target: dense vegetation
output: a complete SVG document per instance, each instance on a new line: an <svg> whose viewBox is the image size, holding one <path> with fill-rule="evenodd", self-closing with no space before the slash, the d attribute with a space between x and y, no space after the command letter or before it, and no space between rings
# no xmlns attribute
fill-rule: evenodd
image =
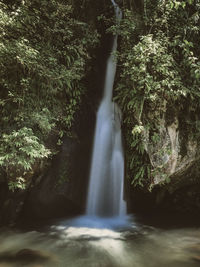
<svg viewBox="0 0 200 267"><path fill-rule="evenodd" d="M51 0L1 0L0 5L0 108L1 112L0 129L0 175L6 179L10 189L25 188L35 170L45 163L45 159L50 157L56 153L56 144L60 145L63 134L73 135L72 131L75 114L79 108L84 94L89 94L83 80L91 66L91 52L98 42L97 25L97 19L108 24L108 32L119 33L118 70L114 93L114 98L119 104L123 112L123 129L125 138L126 160L127 175L133 185L151 187L152 178L157 172L162 171L162 166L158 168L152 165L147 152L147 142L149 147L159 144L160 134L160 122L164 119L167 124L173 123L175 113L179 119L179 130L185 130L199 142L200 132L199 104L200 100L200 49L199 45L200 37L200 0L194 0L148 0L140 1L133 0L117 1L123 10L123 18L120 24L114 24L115 18L108 19L108 14L96 17L95 9L102 5L101 1ZM161 148L160 153L170 154L171 152ZM181 152L184 153L184 139ZM109 17L112 6L110 2Z"/></svg>
<svg viewBox="0 0 200 267"><path fill-rule="evenodd" d="M35 169L41 165L42 160L54 154L56 150L55 143L60 144L60 139L64 133L71 135L74 117L81 101L81 97L87 90L82 81L87 72L86 65L90 59L90 51L98 43L98 35L95 29L75 17L74 2L69 0L30 0L8 1L0 1L0 110L1 114L0 127L0 161L1 173L7 180L10 189L24 188ZM50 147L49 137L54 136L54 145Z"/></svg>
<svg viewBox="0 0 200 267"><path fill-rule="evenodd" d="M186 134L190 130L192 138L199 142L200 132L200 119L199 115L200 105L200 49L199 45L200 37L200 0L194 0L172 1L144 0L140 12L136 12L134 8L136 1L125 1L124 8L124 17L120 25L112 26L109 31L118 32L121 38L120 47L118 54L119 70L115 89L115 99L120 105L122 109L124 117L124 124L123 126L125 138L127 159L127 174L130 180L136 186L145 186L151 188L152 177L158 172L162 170L162 166L155 168L150 161L147 151L149 146L150 148L159 143L160 133L160 122L164 119L167 125L173 122L175 113L179 119L179 130L183 127ZM168 149L160 147L160 153L171 153ZM169 177L166 177L165 181L169 182Z"/></svg>

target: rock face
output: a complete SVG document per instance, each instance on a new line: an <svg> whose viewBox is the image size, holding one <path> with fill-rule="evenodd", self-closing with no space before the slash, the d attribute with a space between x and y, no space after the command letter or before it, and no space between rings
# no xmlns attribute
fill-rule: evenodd
<svg viewBox="0 0 200 267"><path fill-rule="evenodd" d="M158 124L154 142L152 142L152 137L150 137L150 132L144 128L144 146L152 167L151 178L149 185L150 192L144 189L139 190L131 189L131 203L135 204L137 210L137 202L142 210L154 209L158 207L165 209L186 212L198 213L200 209L200 198L199 194L200 186L200 155L199 150L200 146L197 138L191 127L189 127L186 121L188 117L184 120L182 114L178 114L174 108L175 113L170 112L170 120L166 106L162 116L159 120L159 126Z"/></svg>
<svg viewBox="0 0 200 267"><path fill-rule="evenodd" d="M90 150L87 143L79 143L76 139L65 137L60 152L54 159L46 174L35 179L34 184L30 190L26 199L23 214L27 217L43 219L52 218L63 216L75 215L84 211L85 198L89 163L86 149Z"/></svg>
<svg viewBox="0 0 200 267"><path fill-rule="evenodd" d="M186 172L198 159L198 148L197 141L189 138L186 140L184 145L186 149L184 156L181 153L181 138L183 138L179 130L179 122L177 117L174 117L174 121L169 125L166 126L166 121L162 120L159 126L158 141L153 145L147 141L145 145L147 153L148 153L150 161L156 173L153 178L153 185L159 184L163 182L168 178L172 181L176 179L175 177L182 173ZM147 133L145 139L148 140L148 135Z"/></svg>
<svg viewBox="0 0 200 267"><path fill-rule="evenodd" d="M1 181L0 184L0 225L11 225L15 222L17 218L20 213L23 206L23 202L26 194L26 191L20 191L13 193L14 192L8 190L8 187L6 181Z"/></svg>

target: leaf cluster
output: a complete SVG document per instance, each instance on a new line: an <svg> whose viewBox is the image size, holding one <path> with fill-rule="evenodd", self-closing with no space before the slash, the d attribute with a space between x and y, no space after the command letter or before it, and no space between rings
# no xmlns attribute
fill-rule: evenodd
<svg viewBox="0 0 200 267"><path fill-rule="evenodd" d="M9 134L3 134L0 140L1 144L0 149L0 165L5 172L8 178L8 184L12 189L19 188L25 188L25 179L28 173L33 170L33 166L40 160L44 158L48 158L51 153L49 149L45 148L45 146L39 142L39 138L34 135L33 131L29 128L24 127L17 131L13 131Z"/></svg>

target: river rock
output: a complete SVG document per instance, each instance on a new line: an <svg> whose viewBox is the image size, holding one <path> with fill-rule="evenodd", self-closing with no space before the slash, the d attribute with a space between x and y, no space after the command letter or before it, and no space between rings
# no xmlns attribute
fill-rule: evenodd
<svg viewBox="0 0 200 267"><path fill-rule="evenodd" d="M26 262L28 263L39 262L43 262L51 260L55 260L55 257L42 251L36 250L26 248L17 252L15 256L16 261Z"/></svg>
<svg viewBox="0 0 200 267"><path fill-rule="evenodd" d="M1 266L13 266L13 262L15 264L17 263L18 265L17 266L26 264L26 266L43 266L42 264L49 261L57 262L57 260L55 256L43 251L36 250L27 248L25 248L18 251L18 252L14 254L12 253L5 253L0 255L0 264L5 264Z"/></svg>

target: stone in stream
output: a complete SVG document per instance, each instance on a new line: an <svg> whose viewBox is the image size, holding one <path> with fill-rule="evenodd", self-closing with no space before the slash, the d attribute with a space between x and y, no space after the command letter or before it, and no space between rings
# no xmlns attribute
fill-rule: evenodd
<svg viewBox="0 0 200 267"><path fill-rule="evenodd" d="M200 255L194 255L192 258L192 260L194 260L200 263Z"/></svg>
<svg viewBox="0 0 200 267"><path fill-rule="evenodd" d="M30 262L37 261L42 262L47 261L52 259L52 256L43 252L42 252L38 250L26 249L21 249L23 250L18 251L15 256L17 261L19 260L20 261L26 261Z"/></svg>
<svg viewBox="0 0 200 267"><path fill-rule="evenodd" d="M42 267L43 265L43 263L50 262L54 262L56 263L58 261L55 256L46 252L41 251L37 250L29 249L30 248L25 248L18 251L18 252L14 254L8 253L4 253L0 255L0 267L6 267L13 266L13 263L18 264L26 264L26 266L35 267Z"/></svg>
<svg viewBox="0 0 200 267"><path fill-rule="evenodd" d="M197 243L193 245L186 248L186 250L190 252L190 257L192 260L200 263L200 243Z"/></svg>
<svg viewBox="0 0 200 267"><path fill-rule="evenodd" d="M47 265L45 264L50 262L55 264L55 266L59 265L59 260L55 255L45 251L36 250L27 248L26 248L18 251L15 256L16 260L21 262L24 263L28 264L28 266L33 267L43 267ZM43 265L44 263L45 265Z"/></svg>

